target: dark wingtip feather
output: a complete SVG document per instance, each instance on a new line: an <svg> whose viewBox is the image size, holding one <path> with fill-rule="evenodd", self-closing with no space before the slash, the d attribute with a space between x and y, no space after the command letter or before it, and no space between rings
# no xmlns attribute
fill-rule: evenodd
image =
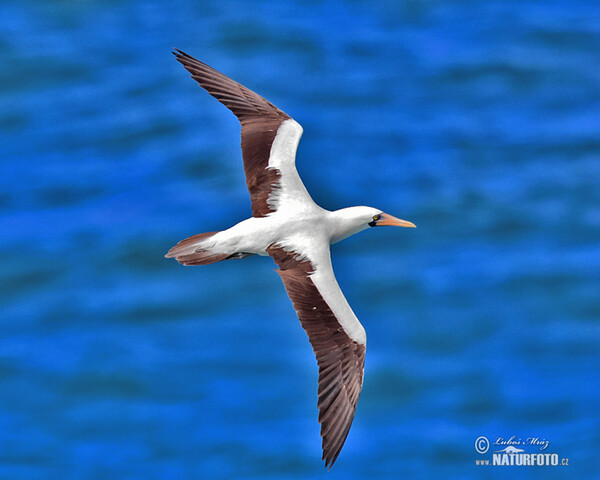
<svg viewBox="0 0 600 480"><path fill-rule="evenodd" d="M180 63L183 63L185 59L189 59L196 60L188 54L179 49L175 48L174 47L171 53L172 53Z"/></svg>
<svg viewBox="0 0 600 480"><path fill-rule="evenodd" d="M328 452L324 451L322 460L326 461L325 462L325 468L327 468L327 470L331 470L338 457L341 452L341 446L334 452Z"/></svg>

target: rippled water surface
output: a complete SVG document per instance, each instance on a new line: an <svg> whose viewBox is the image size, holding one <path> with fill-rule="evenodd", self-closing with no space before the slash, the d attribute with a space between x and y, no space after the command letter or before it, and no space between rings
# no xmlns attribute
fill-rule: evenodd
<svg viewBox="0 0 600 480"><path fill-rule="evenodd" d="M214 479L567 478L594 478L600 470L600 375L600 8L597 2L354 1L350 2L245 1L8 1L2 3L0 22L0 478L13 479L117 478L122 479ZM162 257L174 243L194 233L223 229L249 215L235 118L194 83L169 52L179 47L261 93L304 125L297 166L315 201L330 209L366 203L417 223L419 229L375 229L349 239L331 249L338 280L369 335L365 382L354 426L336 466L328 473L322 468L316 406L316 362L270 259L254 258L188 269ZM537 437L551 441L547 450L569 458L570 467L476 467L475 439L479 437Z"/></svg>

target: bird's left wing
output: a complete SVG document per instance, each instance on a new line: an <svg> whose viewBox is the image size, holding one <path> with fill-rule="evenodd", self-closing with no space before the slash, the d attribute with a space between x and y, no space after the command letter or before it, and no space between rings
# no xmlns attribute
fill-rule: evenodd
<svg viewBox="0 0 600 480"><path fill-rule="evenodd" d="M178 61L190 72L192 77L210 94L235 114L241 125L241 144L247 188L250 194L253 217L265 216L277 210L282 206L293 204L313 202L297 172L295 164L296 151L303 131L302 127L288 115L256 93L202 62L179 50L175 50L174 53Z"/></svg>
<svg viewBox="0 0 600 480"><path fill-rule="evenodd" d="M352 311L338 285L332 269L328 242L313 243L302 246L295 242L271 245L267 250L279 266L278 272L316 355L319 371L318 404L323 453L326 467L331 467L336 460L343 446L351 426L362 386L366 343L366 335L364 329Z"/></svg>

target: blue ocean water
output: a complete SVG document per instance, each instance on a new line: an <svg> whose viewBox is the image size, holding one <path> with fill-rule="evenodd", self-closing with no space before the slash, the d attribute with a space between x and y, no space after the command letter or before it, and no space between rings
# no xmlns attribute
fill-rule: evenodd
<svg viewBox="0 0 600 480"><path fill-rule="evenodd" d="M205 479L561 478L594 478L599 475L600 403L600 7L596 1L476 2L467 0L351 1L70 1L3 1L0 27L0 479ZM257 257L188 269L162 257L174 243L192 234L225 228L250 214L239 149L239 127L234 116L197 86L169 52L173 46L188 52L264 95L304 126L297 167L314 199L326 209L368 204L418 224L419 229L371 229L331 248L338 281L368 333L365 382L355 421L339 460L329 473L322 467L316 405L316 361L270 259ZM569 459L569 467L481 467L474 443L477 437L549 440L547 451Z"/></svg>

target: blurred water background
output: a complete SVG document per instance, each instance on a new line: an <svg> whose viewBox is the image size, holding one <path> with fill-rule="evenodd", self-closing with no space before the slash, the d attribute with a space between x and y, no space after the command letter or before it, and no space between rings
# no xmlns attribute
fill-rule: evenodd
<svg viewBox="0 0 600 480"><path fill-rule="evenodd" d="M61 1L7 0L0 4L0 479L213 479L598 478L600 438L600 120L600 7L597 1L479 2L466 0L354 1ZM346 240L331 249L338 280L369 335L365 383L354 424L343 452L331 473L322 468L316 406L316 362L270 258L255 258L187 269L162 256L176 242L194 233L223 229L251 214L242 171L237 120L198 86L170 54L172 46L185 50L267 97L304 126L297 167L315 201L329 210L366 203L417 223L419 229L375 229ZM476 467L475 439L479 437L537 437L551 441L547 451L570 459L570 467Z"/></svg>

